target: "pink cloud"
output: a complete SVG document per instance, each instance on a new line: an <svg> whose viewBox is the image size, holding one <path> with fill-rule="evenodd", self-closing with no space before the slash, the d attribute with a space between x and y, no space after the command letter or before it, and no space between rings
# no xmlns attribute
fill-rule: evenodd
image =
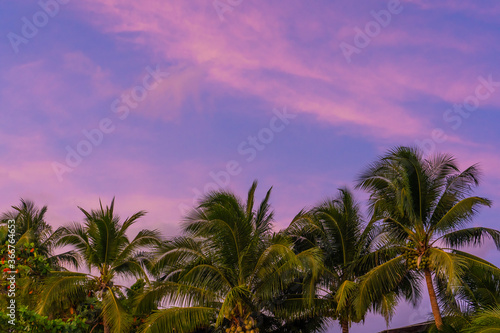
<svg viewBox="0 0 500 333"><path fill-rule="evenodd" d="M193 66L200 66L209 80L245 93L263 98L273 105L280 104L291 105L298 110L314 114L330 122L354 125L373 129L371 134L400 135L409 132L400 130L395 124L412 124L410 131L418 131L421 126L418 119L407 114L401 107L386 101L387 93L377 97L378 91L370 91L379 81L372 83L379 73L371 73L362 69L347 68L344 59L334 59L331 54L315 60L313 67L307 58L311 55L304 54L286 38L286 30L282 20L273 20L276 10L267 6L257 9L250 6L245 7L245 12L230 27L219 23L216 13L212 16L206 11L215 10L209 5L202 8L193 5L148 3L122 2L116 8L113 1L100 1L91 4L99 7L99 12L104 14L92 16L91 21L107 33L142 32L140 39L134 41L154 50L156 54L162 54L166 60L181 60L191 62ZM266 71L282 74L283 78L276 77L270 78ZM182 81L178 90L193 90L193 85L183 86ZM330 92L337 90L345 91L346 86L350 87L346 94ZM318 30L318 25L311 23L306 27ZM191 17L189 21L177 19L181 17ZM370 101L370 107L364 104ZM369 100L377 96L375 101Z"/></svg>
<svg viewBox="0 0 500 333"><path fill-rule="evenodd" d="M26 113L33 111L39 114L49 115L54 117L52 121L67 119L71 118L74 114L75 109L92 109L98 101L101 101L116 92L117 88L111 83L108 72L96 65L82 53L70 53L62 55L62 66L55 65L46 60L40 60L15 66L6 71L5 78L10 83L0 89L0 95L8 110L22 110ZM65 133L65 129L55 126L57 130ZM83 77L84 83L75 82ZM88 89L88 93L81 92Z"/></svg>
<svg viewBox="0 0 500 333"><path fill-rule="evenodd" d="M452 102L460 102L473 90L478 75L487 75L484 69L464 68L458 72L453 64L429 63L424 59L403 58L399 61L377 57L372 60L378 64L363 66L348 65L339 51L337 37L344 36L347 41L354 36L354 27L345 26L338 32L332 31L331 53L325 53L325 45L321 45L321 53L307 52L287 37L288 24L287 15L300 10L300 4L291 4L286 11L267 5L237 7L227 15L230 22L220 23L213 7L207 3L202 6L191 4L123 1L118 4L111 1L94 1L80 5L85 10L98 10L99 14L86 17L105 32L119 36L128 32L140 32L140 36L128 41L145 47L165 61L183 61L187 69L180 77L175 77L153 94L159 98L148 100L149 105L167 105L167 110L151 107L150 115L168 120L172 119L169 106L177 110L189 98L197 100L200 85L231 88L251 96L258 96L273 105L287 105L299 111L315 115L321 120L352 127L354 131L379 137L395 137L415 136L429 126L429 121L418 115L413 115L400 103L413 95L424 94ZM398 45L431 46L463 52L475 52L482 39L472 46L444 33L426 31L416 34L401 28L402 22L396 22L373 40L373 49ZM319 19L306 16L297 25L296 30L306 29L301 35L304 40L311 34L320 32ZM327 11L331 19L345 20L339 12ZM362 23L371 18L368 14L357 11ZM487 103L500 106L500 100L490 99Z"/></svg>

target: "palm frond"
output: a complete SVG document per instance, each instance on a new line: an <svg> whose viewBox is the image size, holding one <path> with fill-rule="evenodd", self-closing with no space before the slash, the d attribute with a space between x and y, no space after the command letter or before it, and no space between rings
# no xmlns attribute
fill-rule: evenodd
<svg viewBox="0 0 500 333"><path fill-rule="evenodd" d="M352 299L352 296L354 292L357 288L357 284L356 283L352 281L346 280L339 286L334 296L334 299L337 304L336 312L340 312L345 307L348 301L348 300Z"/></svg>
<svg viewBox="0 0 500 333"><path fill-rule="evenodd" d="M37 308L38 313L43 314L47 314L56 307L58 303L65 299L78 298L81 294L85 295L87 291L85 286L92 281L92 277L88 276L87 274L70 272L58 272L53 274L45 280L43 290Z"/></svg>
<svg viewBox="0 0 500 333"><path fill-rule="evenodd" d="M358 296L356 300L356 309L357 313L361 314L365 313L368 308L383 295L390 292L395 289L400 282L404 280L407 270L403 262L401 256L398 256L377 266L364 275L359 283L359 287Z"/></svg>
<svg viewBox="0 0 500 333"><path fill-rule="evenodd" d="M109 325L110 329L112 333L123 333L128 331L130 326L132 322L132 318L130 314L126 310L121 303L121 302L115 294L115 291L109 287L105 290L102 302L103 306L103 318L105 324Z"/></svg>
<svg viewBox="0 0 500 333"><path fill-rule="evenodd" d="M437 240L442 240L445 245L452 248L467 246L479 246L484 243L485 238L488 237L492 239L494 243L498 250L500 250L500 231L494 229L481 227L476 227L472 228L469 228L453 231L442 236Z"/></svg>
<svg viewBox="0 0 500 333"><path fill-rule="evenodd" d="M485 198L474 196L462 199L454 204L441 218L438 222L434 225L432 230L434 230L439 233L444 233L455 229L462 226L466 223L470 222L473 216L477 214L479 207L484 206L491 207L491 201Z"/></svg>
<svg viewBox="0 0 500 333"><path fill-rule="evenodd" d="M464 333L489 333L500 332L500 308L498 305L497 307L485 310L481 312L473 319L471 324L471 328L465 330Z"/></svg>
<svg viewBox="0 0 500 333"><path fill-rule="evenodd" d="M433 270L438 276L444 279L448 282L448 287L451 290L459 285L465 269L466 267L466 261L461 256L457 256L456 254L451 252L447 252L441 249L437 248L430 248L428 254L432 264Z"/></svg>
<svg viewBox="0 0 500 333"><path fill-rule="evenodd" d="M144 325L141 326L140 333L162 333L166 332L185 333L192 333L201 328L208 327L215 318L215 309L208 307L189 307L181 308L176 307L158 311L148 317Z"/></svg>

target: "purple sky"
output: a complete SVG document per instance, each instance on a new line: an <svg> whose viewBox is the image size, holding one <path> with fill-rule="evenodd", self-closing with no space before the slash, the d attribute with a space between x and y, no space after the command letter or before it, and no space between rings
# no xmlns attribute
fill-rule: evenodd
<svg viewBox="0 0 500 333"><path fill-rule="evenodd" d="M492 1L355 1L273 1L225 0L208 1L110 0L43 0L39 1L2 1L0 5L0 106L0 210L4 211L23 197L49 206L48 219L55 227L82 217L76 207L95 208L100 197L107 203L116 195L118 211L124 216L142 209L150 212L132 232L144 227L159 228L166 235L175 235L184 209L192 206L198 195L218 182L244 196L254 178L259 180L258 196L273 185L272 203L276 211L276 227L284 227L302 207L312 205L333 194L339 186L352 185L360 170L393 145L419 145L428 153L439 151L455 154L463 167L480 162L485 175L477 193L492 199L495 207L483 211L475 223L498 228L500 172L500 61L500 3ZM425 320L430 311L427 296L416 311L403 304L391 324L391 328ZM375 332L386 328L382 318L370 316L365 325L353 327L353 332ZM474 251L500 266L499 254L489 243Z"/></svg>

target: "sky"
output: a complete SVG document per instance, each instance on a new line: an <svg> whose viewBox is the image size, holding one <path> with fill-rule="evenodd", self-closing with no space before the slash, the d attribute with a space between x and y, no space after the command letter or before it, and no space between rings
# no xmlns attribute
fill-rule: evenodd
<svg viewBox="0 0 500 333"><path fill-rule="evenodd" d="M353 187L357 176L367 165L390 148L400 145L417 145L429 156L440 151L455 155L462 169L478 162L483 172L482 181L475 193L493 199L494 207L482 211L472 224L498 228L500 209L500 130L500 2L406 0L402 1L260 1L238 0L192 1L128 0L0 1L0 211L4 211L24 198L49 207L46 219L55 227L83 219L77 205L89 210L116 197L117 211L124 217L143 209L149 213L131 230L133 234L143 228L158 228L166 237L178 234L181 217L207 191L224 188L244 197L254 178L259 181L257 194L261 199L271 186L276 228L284 228L301 208L311 206L336 193L337 187ZM427 296L416 309L402 303L389 327L399 327L426 320L431 312ZM369 315L364 325L353 325L352 333L377 332L387 327L382 317ZM498 253L490 242L472 251L500 266ZM333 325L328 332L340 332L340 327ZM362 203L367 194L356 193Z"/></svg>

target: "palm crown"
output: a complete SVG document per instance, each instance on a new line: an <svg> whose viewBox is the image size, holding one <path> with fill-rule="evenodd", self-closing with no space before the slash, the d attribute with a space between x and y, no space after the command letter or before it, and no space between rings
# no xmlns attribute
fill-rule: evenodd
<svg viewBox="0 0 500 333"><path fill-rule="evenodd" d="M272 233L272 224L273 214L268 203L270 193L270 189L256 210L254 206L254 196L256 185L255 181L250 190L245 205L233 194L222 191L211 193L204 198L198 208L194 209L186 218L183 225L184 236L165 242L159 252L159 256L153 271L161 278L156 287L144 295L138 307L145 306L155 301L172 307L156 312L147 322L143 332L191 332L199 328L208 327L211 321L215 322L215 328L224 328L228 331L263 332L277 330L276 324L266 326L266 314L273 310L270 304L275 296L306 267L318 266L319 254L315 248L296 255L291 241L285 237Z"/></svg>
<svg viewBox="0 0 500 333"><path fill-rule="evenodd" d="M463 171L459 170L454 159L448 155L440 154L428 159L424 159L421 152L416 148L398 147L387 154L369 167L359 178L358 187L367 190L370 194L370 206L376 219L381 220L384 232L381 237L386 246L372 254L382 256L386 255L388 260L368 273L363 282L360 300L366 306L378 291L394 288L402 279L409 278L416 280L424 275L437 327L441 329L443 325L435 289L436 285L447 285L446 294L454 293L454 287L463 284L462 279L468 268L479 266L486 272L498 275L499 271L494 265L458 249L464 246L473 246L481 244L486 236L491 237L500 249L500 232L489 228L476 227L466 228L481 206L490 206L491 202L485 198L471 195L474 186L478 184L478 166L471 166ZM414 288L418 290L419 284L415 281Z"/></svg>
<svg viewBox="0 0 500 333"><path fill-rule="evenodd" d="M33 247L37 249L37 253L45 257L53 269L62 270L64 264L69 264L74 266L78 266L74 251L69 251L55 255L54 252L58 234L53 232L52 228L46 221L45 217L47 210L47 206L38 208L33 201L21 199L21 203L17 206L12 206L13 210L3 213L0 217L1 223L7 223L8 220L15 220L15 229L16 233L15 237L18 247L28 243L33 243Z"/></svg>
<svg viewBox="0 0 500 333"><path fill-rule="evenodd" d="M88 211L80 208L85 217L85 224L76 223L67 227L62 227L57 231L60 236L58 246L69 246L74 247L79 256L79 260L90 270L90 274L72 272L56 273L46 282L47 286L42 295L43 300L39 305L39 312L44 313L59 303L61 299L81 296L81 294L94 294L103 301L103 314L105 332L125 332L130 324L130 316L122 306L119 298L122 287L114 284L115 278L120 276L125 277L133 276L147 278L143 263L146 258L145 254L140 251L159 244L159 232L152 230L141 230L131 242L126 234L127 230L146 213L141 211L134 214L121 223L119 218L114 211L114 198L109 206L104 207L100 202L100 209ZM93 276L92 271L97 272Z"/></svg>
<svg viewBox="0 0 500 333"><path fill-rule="evenodd" d="M362 276L368 271L368 266L363 264L365 256L370 253L377 235L378 229L373 222L365 223L358 204L349 190L341 188L336 197L325 201L309 211L299 213L287 229L286 233L294 237L296 249L302 250L317 247L322 250L324 258L324 268L317 282L317 306L319 314L339 320L343 332L348 332L351 322L359 322L364 318L364 314L357 311L354 306L354 301L358 292L358 285ZM393 293L387 293L373 303L374 308L388 319L392 311Z"/></svg>

